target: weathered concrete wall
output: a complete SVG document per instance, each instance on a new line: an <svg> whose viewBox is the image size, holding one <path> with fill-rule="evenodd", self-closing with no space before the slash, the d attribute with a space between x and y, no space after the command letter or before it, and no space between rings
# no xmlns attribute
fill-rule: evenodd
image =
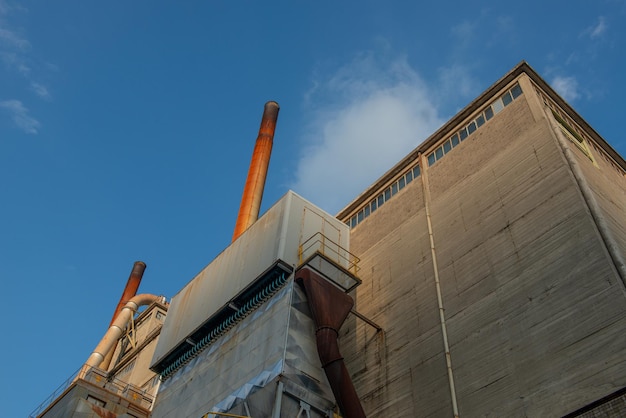
<svg viewBox="0 0 626 418"><path fill-rule="evenodd" d="M530 88L524 89L524 94L428 170L430 208L460 416L559 416L571 412L626 385L626 301L622 285L555 136ZM343 330L344 354L368 416L452 416L452 409L440 326L421 182L419 178L351 231L351 251L360 257L362 285L357 290L357 309L385 328L384 336L376 335L374 328L354 319ZM612 196L616 191L607 188L603 193ZM614 214L624 210L619 205L610 213Z"/></svg>

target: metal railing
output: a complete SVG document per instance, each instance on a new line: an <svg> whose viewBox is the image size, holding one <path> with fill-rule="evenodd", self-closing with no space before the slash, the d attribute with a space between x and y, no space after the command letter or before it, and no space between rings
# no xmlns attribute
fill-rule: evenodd
<svg viewBox="0 0 626 418"><path fill-rule="evenodd" d="M360 268L358 265L360 259L346 249L342 247L337 243L330 239L320 232L317 232L298 246L298 251L299 263L300 265L308 258L317 252L336 262L339 265L351 273L356 276Z"/></svg>
<svg viewBox="0 0 626 418"><path fill-rule="evenodd" d="M149 409L155 397L146 391L116 378L109 378L106 371L93 367L85 369L85 365L77 370L65 381L34 410L29 414L29 418L36 418L75 382L80 379L107 390L124 398L135 404Z"/></svg>

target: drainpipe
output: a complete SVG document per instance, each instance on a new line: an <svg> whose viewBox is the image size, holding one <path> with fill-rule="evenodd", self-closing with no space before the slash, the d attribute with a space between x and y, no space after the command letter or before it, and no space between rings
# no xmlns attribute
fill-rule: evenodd
<svg viewBox="0 0 626 418"><path fill-rule="evenodd" d="M457 400L450 350L449 346L447 329L441 287L439 277L437 258L431 218L430 207L431 198L430 194L428 178L428 163L426 157L420 153L420 165L423 169L421 174L424 197L425 212L427 221L434 275L437 298L440 321L440 325L442 333L447 370L449 387L454 418L458 418L459 414Z"/></svg>
<svg viewBox="0 0 626 418"><path fill-rule="evenodd" d="M86 362L83 370L86 372L89 367L99 367L107 354L115 345L117 341L123 334L127 325L140 306L150 305L155 302L164 301L164 297L148 294L141 294L135 296L128 301L119 313L113 323Z"/></svg>
<svg viewBox="0 0 626 418"><path fill-rule="evenodd" d="M122 295L115 309L109 326L112 326L118 314L121 310L126 302L136 295L146 267L145 263L141 261L136 261L128 279ZM107 370L111 362L115 349L113 347L106 356L100 366L100 369Z"/></svg>
<svg viewBox="0 0 626 418"><path fill-rule="evenodd" d="M265 105L261 123L250 165L248 174L243 193L238 216L232 239L233 242L250 226L258 219L259 212L273 144L273 140L279 109L279 104L273 101L269 101Z"/></svg>
<svg viewBox="0 0 626 418"><path fill-rule="evenodd" d="M345 418L365 418L365 414L339 349L338 338L338 331L352 309L354 302L352 298L310 269L304 267L297 272L295 280L304 290L307 300L316 328L316 338L318 354L339 408Z"/></svg>

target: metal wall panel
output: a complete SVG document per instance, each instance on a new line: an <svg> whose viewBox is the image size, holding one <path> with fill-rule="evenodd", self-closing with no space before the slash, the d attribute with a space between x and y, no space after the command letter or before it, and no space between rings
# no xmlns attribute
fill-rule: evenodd
<svg viewBox="0 0 626 418"><path fill-rule="evenodd" d="M327 238L326 242L347 249L349 244L349 229L346 225L293 192L289 191L254 224L220 254L176 295L173 297L152 362L153 366L161 360L182 341L275 263L280 260L291 266L300 264L299 245L318 233L322 234ZM347 259L342 263L347 267Z"/></svg>

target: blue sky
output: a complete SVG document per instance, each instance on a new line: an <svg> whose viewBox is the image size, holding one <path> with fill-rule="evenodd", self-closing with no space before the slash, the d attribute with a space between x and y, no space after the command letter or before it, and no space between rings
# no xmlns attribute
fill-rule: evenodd
<svg viewBox="0 0 626 418"><path fill-rule="evenodd" d="M426 137L521 60L527 60L620 153L626 156L626 141L622 121L626 91L626 0L492 2L440 2L379 1L309 2L137 1L127 2L63 1L53 2L0 0L0 272L6 315L0 354L5 361L0 393L3 416L25 416L86 360L106 329L134 261L143 259L148 266L139 292L172 296L229 243L264 103L275 99L281 106L262 211L291 189L334 214Z"/></svg>

